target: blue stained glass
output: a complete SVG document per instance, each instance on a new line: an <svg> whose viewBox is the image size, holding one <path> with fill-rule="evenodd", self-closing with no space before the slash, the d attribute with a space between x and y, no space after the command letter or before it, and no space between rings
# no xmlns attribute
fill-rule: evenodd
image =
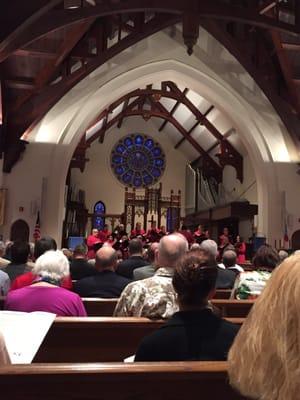
<svg viewBox="0 0 300 400"><path fill-rule="evenodd" d="M144 181L145 185L149 185L153 182L153 178L149 175L148 175L144 177Z"/></svg>
<svg viewBox="0 0 300 400"><path fill-rule="evenodd" d="M137 135L134 140L136 145L142 145L144 140L143 141L143 137L141 135Z"/></svg>
<svg viewBox="0 0 300 400"><path fill-rule="evenodd" d="M133 146L133 142L131 138L129 137L127 137L124 142L124 143L128 148Z"/></svg>
<svg viewBox="0 0 300 400"><path fill-rule="evenodd" d="M160 167L162 167L164 164L164 160L162 159L155 159L155 166Z"/></svg>
<svg viewBox="0 0 300 400"><path fill-rule="evenodd" d="M160 156L161 154L161 149L159 147L155 147L152 151L152 154L156 157Z"/></svg>
<svg viewBox="0 0 300 400"><path fill-rule="evenodd" d="M161 173L160 169L156 168L152 168L151 173L153 176L157 178L158 177L162 174Z"/></svg>
<svg viewBox="0 0 300 400"><path fill-rule="evenodd" d="M112 159L113 163L120 164L124 162L124 161L123 157L116 155L114 155Z"/></svg>
<svg viewBox="0 0 300 400"><path fill-rule="evenodd" d="M147 139L145 142L145 147L149 149L152 149L154 146L154 141L151 139Z"/></svg>
<svg viewBox="0 0 300 400"><path fill-rule="evenodd" d="M120 153L118 154L123 154L126 150L126 149L124 145L120 145L116 147L116 152Z"/></svg>
<svg viewBox="0 0 300 400"><path fill-rule="evenodd" d="M164 153L159 144L154 142L153 139L141 134L133 134L125 137L116 144L111 154L111 167L116 177L125 185L137 187L154 185L162 175L165 168L165 158Z"/></svg>
<svg viewBox="0 0 300 400"><path fill-rule="evenodd" d="M93 220L93 228L95 228L99 230L102 230L104 226L105 222L105 218L101 216L95 216ZM106 210L105 204L101 201L100 201L96 203L94 207L94 214L105 214Z"/></svg>
<svg viewBox="0 0 300 400"><path fill-rule="evenodd" d="M121 175L125 172L125 168L122 166L117 166L119 167L115 168L115 172L117 175Z"/></svg>

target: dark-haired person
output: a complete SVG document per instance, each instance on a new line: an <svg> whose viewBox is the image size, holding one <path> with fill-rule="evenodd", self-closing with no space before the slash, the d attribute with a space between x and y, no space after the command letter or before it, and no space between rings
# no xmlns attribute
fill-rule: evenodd
<svg viewBox="0 0 300 400"><path fill-rule="evenodd" d="M143 267L136 268L133 272L134 281L135 280L140 280L145 279L151 277L155 274L156 269L155 264L155 257L156 253L158 250L159 245L158 241L153 243L152 242L147 252L147 257L146 261L148 261L148 265L147 265Z"/></svg>
<svg viewBox="0 0 300 400"><path fill-rule="evenodd" d="M81 279L74 284L74 291L82 297L118 298L126 286L132 281L115 273L118 257L117 253L110 245L105 245L97 251L95 262L95 272L92 276Z"/></svg>
<svg viewBox="0 0 300 400"><path fill-rule="evenodd" d="M27 264L28 259L30 251L30 247L28 242L17 241L12 244L11 249L11 263L6 266L3 270L9 276L11 283L19 276L25 273L30 271L31 269Z"/></svg>
<svg viewBox="0 0 300 400"><path fill-rule="evenodd" d="M157 227L157 225L155 221L153 221L150 228L147 232L146 237L147 239L150 243L159 242L161 238L160 231Z"/></svg>
<svg viewBox="0 0 300 400"><path fill-rule="evenodd" d="M35 243L34 254L35 261L42 255L48 251L53 250L57 250L57 246L56 242L52 237L48 236L44 236L39 240ZM18 276L11 285L10 291L15 290L21 288L25 286L31 285L36 278L36 275L31 271ZM70 276L62 279L61 286L66 289L72 289L72 282Z"/></svg>
<svg viewBox="0 0 300 400"><path fill-rule="evenodd" d="M141 240L136 238L137 239L132 239L129 243L128 247L129 257L125 260L119 263L117 269L117 274L125 277L131 280L133 279L133 271L137 268L146 266L148 263L143 257L143 244Z"/></svg>
<svg viewBox="0 0 300 400"><path fill-rule="evenodd" d="M73 254L73 258L70 265L70 270L71 278L74 280L79 280L86 277L90 276L95 275L96 271L96 270L87 260L87 256L88 250L86 245L84 244L80 244L82 245L77 245L74 249Z"/></svg>
<svg viewBox="0 0 300 400"><path fill-rule="evenodd" d="M175 270L173 278L173 286L177 295L177 299L179 307L179 311L174 314L167 323L158 330L152 334L143 339L136 352L135 361L159 361L226 360L228 352L235 337L238 331L238 326L224 320L214 314L208 304L208 300L212 298L215 292L215 286L217 275L217 269L216 265L201 261L201 259L192 255L189 255L182 259Z"/></svg>
<svg viewBox="0 0 300 400"><path fill-rule="evenodd" d="M262 245L257 251L253 259L253 264L256 270L248 272L243 272L238 276L236 281L234 285L234 294L237 299L254 299L258 297L261 293L270 277L272 272L280 262L279 255L271 246L267 245Z"/></svg>

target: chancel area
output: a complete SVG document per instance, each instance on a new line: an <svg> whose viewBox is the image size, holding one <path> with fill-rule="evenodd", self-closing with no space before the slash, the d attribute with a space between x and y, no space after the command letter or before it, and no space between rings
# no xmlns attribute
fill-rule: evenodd
<svg viewBox="0 0 300 400"><path fill-rule="evenodd" d="M180 399L201 394L204 399L251 399L285 400L298 398L299 386L297 370L299 326L297 301L300 282L300 194L299 93L300 7L296 0L213 1L51 0L1 1L0 9L0 393L10 399L125 399Z"/></svg>

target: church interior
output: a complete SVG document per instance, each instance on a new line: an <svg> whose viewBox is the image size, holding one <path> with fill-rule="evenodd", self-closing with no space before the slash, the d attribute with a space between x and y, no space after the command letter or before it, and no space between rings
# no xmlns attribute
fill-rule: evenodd
<svg viewBox="0 0 300 400"><path fill-rule="evenodd" d="M297 384L288 387L272 373L273 389L261 389L258 376L262 363L249 353L251 330L263 311L255 303L258 296L267 303L277 275L288 265L296 264L300 248L300 74L300 2L296 0L159 0L1 0L0 9L0 272L9 276L9 287L1 286L7 277L0 275L0 391L12 399L62 398L71 399L177 399L203 392L203 399L297 399ZM222 326L214 338L237 336L223 358L209 353L213 345L197 325L184 326L185 334L177 348L187 346L188 357L146 358L146 354L164 353L159 346L150 348L165 326L176 325L180 314L196 310L210 309ZM11 361L16 341L22 343L13 355L22 354L27 338L12 339L19 323L33 325L29 312L44 311L55 316L39 323L46 330L35 340L40 344L28 362L1 362L1 328ZM72 301L73 314L61 314L38 303L37 308L15 307L13 294L36 286L68 291L65 301ZM84 281L108 271L112 274L108 291L102 287L108 276L102 277L101 290L84 294L87 289L71 271L75 258L85 261ZM248 356L253 364L253 392L248 388L245 377L232 372L234 368L242 371ZM37 271L52 260L61 273L66 260L69 270L57 279ZM143 301L149 295L148 313L129 303L143 288ZM156 277L166 298L164 307L151 285ZM6 310L23 312L22 319L10 321ZM287 345L285 357L280 357L281 374L291 356ZM19 255L28 249L25 261L14 262L14 253ZM198 334L203 347L192 355L198 345L190 343ZM178 332L164 342L176 343L183 331ZM153 315L149 310L156 300L160 311ZM286 284L277 297L293 291ZM135 353L135 362L122 362ZM242 342L245 358L237 354ZM220 269L228 273L222 282ZM274 307L270 306L269 328ZM138 278L138 270L149 275ZM189 248L182 252L183 240ZM276 352L275 340L271 351Z"/></svg>

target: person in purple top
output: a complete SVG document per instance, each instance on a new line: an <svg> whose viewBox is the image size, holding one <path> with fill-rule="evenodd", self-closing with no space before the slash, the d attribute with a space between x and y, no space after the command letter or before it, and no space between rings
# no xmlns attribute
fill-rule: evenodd
<svg viewBox="0 0 300 400"><path fill-rule="evenodd" d="M62 279L69 275L69 263L67 259L61 251L56 251L50 250L38 258L32 272L38 277L31 285L9 292L6 298L5 305L6 310L29 312L38 311L42 311L54 313L58 316L86 316L87 314L81 299L78 295L59 286Z"/></svg>

